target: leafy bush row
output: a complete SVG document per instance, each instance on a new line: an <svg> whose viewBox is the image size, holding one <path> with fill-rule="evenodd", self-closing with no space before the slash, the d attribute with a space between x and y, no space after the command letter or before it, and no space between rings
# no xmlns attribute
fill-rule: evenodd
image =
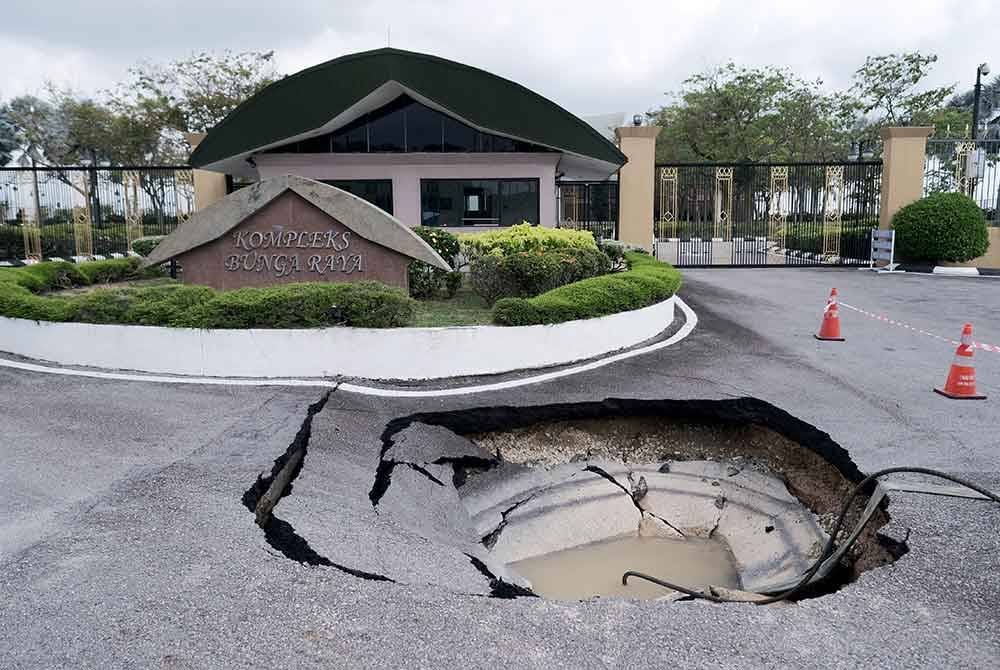
<svg viewBox="0 0 1000 670"><path fill-rule="evenodd" d="M611 260L608 255L594 248L566 248L552 251L527 251L504 255L489 254L474 259L470 266L471 283L473 290L491 304L504 297L533 297L558 287L609 272L611 268Z"/></svg>
<svg viewBox="0 0 1000 670"><path fill-rule="evenodd" d="M166 236L160 235L158 236L149 236L140 238L134 241L132 245L132 250L141 256L145 257L149 255L152 251Z"/></svg>
<svg viewBox="0 0 1000 670"><path fill-rule="evenodd" d="M451 299L461 286L461 273L456 271L449 272L420 261L411 261L408 267L408 284L411 297L424 299L434 297L443 292ZM441 257L453 267L460 250L459 238L449 232L438 228L418 226L411 230L431 246Z"/></svg>
<svg viewBox="0 0 1000 670"><path fill-rule="evenodd" d="M499 230L484 233L464 234L460 236L461 247L463 252L470 260L484 255L509 255L519 253L571 249L597 249L592 232L586 231L541 227L523 223Z"/></svg>
<svg viewBox="0 0 1000 670"><path fill-rule="evenodd" d="M669 264L660 262L645 254L626 251L625 258L631 268L625 272L602 275L563 286L529 299L507 298L499 300L494 306L493 319L496 324L514 326L557 323L573 320L597 317L641 308L661 301L676 293L681 283L681 274Z"/></svg>
<svg viewBox="0 0 1000 670"><path fill-rule="evenodd" d="M62 322L108 323L206 328L303 328L340 325L377 328L405 326L413 317L414 303L403 291L375 282L343 284L308 283L220 292L207 287L176 285L148 287L121 287L99 288L86 293L43 295L49 291L146 276L149 271L139 271L137 258L78 264L44 263L13 269L0 269L0 316Z"/></svg>
<svg viewBox="0 0 1000 670"><path fill-rule="evenodd" d="M75 264L67 262L46 262L15 268L0 268L0 282L14 283L34 293L38 293L104 283L108 283L161 276L161 271L156 268L144 269L140 267L141 261L137 258L112 259Z"/></svg>

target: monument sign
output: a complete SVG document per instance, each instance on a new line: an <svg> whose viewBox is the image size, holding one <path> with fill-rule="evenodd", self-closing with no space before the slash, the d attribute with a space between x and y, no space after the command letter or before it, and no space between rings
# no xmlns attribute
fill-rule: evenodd
<svg viewBox="0 0 1000 670"><path fill-rule="evenodd" d="M449 270L447 263L422 240L396 219L373 205L334 187L300 177L284 176L266 180L238 191L193 216L158 245L147 259L146 264L158 264L174 258L181 265L183 282L210 286L220 290L308 281L344 282L374 280L407 289L407 265L415 259Z"/></svg>

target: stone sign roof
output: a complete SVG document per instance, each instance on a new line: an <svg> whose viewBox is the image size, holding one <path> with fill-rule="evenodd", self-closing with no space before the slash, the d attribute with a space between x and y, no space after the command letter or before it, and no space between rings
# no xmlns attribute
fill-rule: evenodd
<svg viewBox="0 0 1000 670"><path fill-rule="evenodd" d="M263 180L233 193L195 214L158 244L143 263L147 266L160 264L186 252L220 238L283 193L291 190L364 239L443 270L451 270L449 264L423 240L408 227L386 212L362 199L332 186L299 176L286 175Z"/></svg>

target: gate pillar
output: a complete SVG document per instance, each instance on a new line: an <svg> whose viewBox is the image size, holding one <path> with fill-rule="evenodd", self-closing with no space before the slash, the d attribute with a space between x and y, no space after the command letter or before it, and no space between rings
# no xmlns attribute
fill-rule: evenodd
<svg viewBox="0 0 1000 670"><path fill-rule="evenodd" d="M934 127L890 127L882 129L881 136L884 142L880 205L879 228L885 230L890 229L892 217L900 208L922 197L923 193L925 158L927 138L934 132Z"/></svg>
<svg viewBox="0 0 1000 670"><path fill-rule="evenodd" d="M226 175L206 170L193 169L194 200L194 211L199 211L226 196ZM187 133L185 137L192 151L199 145L206 135L205 133Z"/></svg>
<svg viewBox="0 0 1000 670"><path fill-rule="evenodd" d="M661 130L660 126L632 126L616 128L615 134L619 141L619 148L628 160L619 172L619 240L652 251L652 244L654 216L654 193L655 147L656 138Z"/></svg>

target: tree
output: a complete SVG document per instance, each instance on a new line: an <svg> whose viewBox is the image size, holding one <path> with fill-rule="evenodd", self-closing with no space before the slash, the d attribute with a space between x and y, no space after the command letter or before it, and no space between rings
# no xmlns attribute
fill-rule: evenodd
<svg viewBox="0 0 1000 670"><path fill-rule="evenodd" d="M954 85L921 90L920 85L937 59L937 55L915 52L868 57L865 62L854 74L854 83L851 90L859 102L861 111L868 120L865 134L868 139L875 139L882 127L893 126L931 124L936 111L941 108L954 89Z"/></svg>
<svg viewBox="0 0 1000 670"><path fill-rule="evenodd" d="M226 51L219 53L201 52L190 57L163 65L143 64L130 69L128 79L111 94L112 106L120 112L139 112L141 117L162 127L184 132L204 132L218 123L238 105L278 78L273 61L274 51L252 51L237 53Z"/></svg>
<svg viewBox="0 0 1000 670"><path fill-rule="evenodd" d="M0 105L0 167L7 165L13 157L14 153L17 149L18 145L14 123L10 116L9 105L5 104Z"/></svg>
<svg viewBox="0 0 1000 670"><path fill-rule="evenodd" d="M821 91L821 81L806 81L781 68L744 68L731 63L688 77L671 103L647 115L653 122L664 127L657 145L657 160L759 161L763 160L784 161L830 158L845 155L849 141L849 129L855 113L853 102L843 94L826 94Z"/></svg>

